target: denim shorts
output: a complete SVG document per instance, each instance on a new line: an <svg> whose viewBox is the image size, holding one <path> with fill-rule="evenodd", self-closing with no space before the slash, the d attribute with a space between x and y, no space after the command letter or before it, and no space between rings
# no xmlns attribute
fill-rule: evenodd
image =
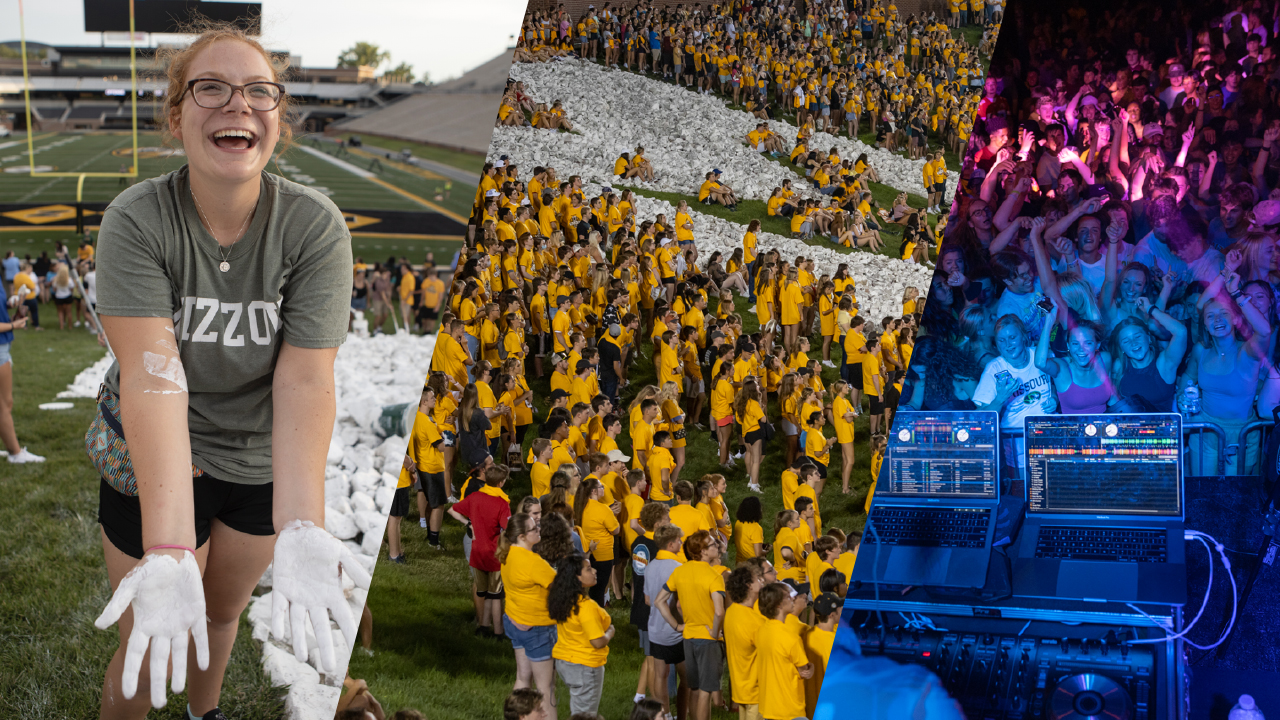
<svg viewBox="0 0 1280 720"><path fill-rule="evenodd" d="M12 361L11 354L11 343L0 344L0 368Z"/></svg>
<svg viewBox="0 0 1280 720"><path fill-rule="evenodd" d="M504 631L515 649L524 649L528 660L532 662L551 661L553 648L557 641L557 634L556 625L531 626L528 631L523 631L516 627L509 617L504 612L503 617Z"/></svg>

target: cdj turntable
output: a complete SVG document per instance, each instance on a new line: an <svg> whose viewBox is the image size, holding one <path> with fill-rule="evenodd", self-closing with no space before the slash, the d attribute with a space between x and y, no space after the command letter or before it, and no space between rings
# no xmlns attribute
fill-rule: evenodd
<svg viewBox="0 0 1280 720"><path fill-rule="evenodd" d="M889 625L882 633L873 612L864 623L847 609L842 621L851 632L837 635L837 646L845 638L856 637L863 655L883 655L900 663L920 664L936 674L950 695L961 704L968 720L1162 720L1171 716L1168 699L1156 690L1164 685L1160 678L1165 661L1162 645L1125 644L1112 626L1013 622L987 619L934 616L938 629L914 629L901 623L897 613L883 615ZM1127 640L1138 631L1121 630ZM1052 637L1046 631L1064 633Z"/></svg>

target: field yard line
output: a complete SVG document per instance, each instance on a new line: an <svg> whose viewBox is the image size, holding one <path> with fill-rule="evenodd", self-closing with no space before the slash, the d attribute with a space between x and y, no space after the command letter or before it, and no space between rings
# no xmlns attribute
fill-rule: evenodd
<svg viewBox="0 0 1280 720"><path fill-rule="evenodd" d="M373 173L358 167L352 164L302 144L294 146L305 152L328 162L336 166L360 177L367 179L371 179L375 177Z"/></svg>
<svg viewBox="0 0 1280 720"><path fill-rule="evenodd" d="M417 195L402 189L377 177L374 173L362 169L352 164L333 157L323 152L299 143L296 147L301 150L375 183L402 196L464 224L468 222L469 218L465 218Z"/></svg>
<svg viewBox="0 0 1280 720"><path fill-rule="evenodd" d="M22 197L18 198L18 202L24 202L38 195L61 180L70 179L66 177L58 177L43 185ZM125 144L125 142L121 142L114 146L107 149L95 156L86 160L71 170L71 172L75 172L99 159Z"/></svg>

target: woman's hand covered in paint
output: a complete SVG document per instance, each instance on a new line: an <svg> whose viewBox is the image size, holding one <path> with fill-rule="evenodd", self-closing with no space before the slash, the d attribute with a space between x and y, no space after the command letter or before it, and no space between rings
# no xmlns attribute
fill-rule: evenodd
<svg viewBox="0 0 1280 720"><path fill-rule="evenodd" d="M357 623L344 597L340 574L344 570L360 588L368 589L372 578L349 549L324 529L308 521L294 520L286 524L277 539L274 553L273 572L272 634L279 640L284 641L286 623L290 623L295 657L302 662L307 661L306 622L309 614L321 656L321 663L327 672L336 673L338 668L329 621L330 614L341 629L349 647L353 645L357 634Z"/></svg>
<svg viewBox="0 0 1280 720"><path fill-rule="evenodd" d="M122 695L129 700L135 696L144 655L150 647L150 687L152 707L160 708L166 705L165 678L172 657L172 692L180 693L184 691L188 650L188 633L194 638L198 667L205 671L210 663L206 623L206 608L200 569L193 554L184 551L181 562L169 555L149 554L123 578L112 598L95 622L95 626L104 630L117 622L128 607L133 610L133 627L128 641L121 682Z"/></svg>

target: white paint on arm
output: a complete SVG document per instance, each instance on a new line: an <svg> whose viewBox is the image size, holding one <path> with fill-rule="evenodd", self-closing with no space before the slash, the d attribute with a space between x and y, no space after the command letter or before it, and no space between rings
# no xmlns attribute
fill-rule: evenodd
<svg viewBox="0 0 1280 720"><path fill-rule="evenodd" d="M150 375L172 384L177 389L163 389L159 390L145 389L144 393L169 394L188 393L188 386L185 371L180 358L175 355L165 355L144 351L142 356L144 370ZM162 346L169 345L169 341L159 341Z"/></svg>

